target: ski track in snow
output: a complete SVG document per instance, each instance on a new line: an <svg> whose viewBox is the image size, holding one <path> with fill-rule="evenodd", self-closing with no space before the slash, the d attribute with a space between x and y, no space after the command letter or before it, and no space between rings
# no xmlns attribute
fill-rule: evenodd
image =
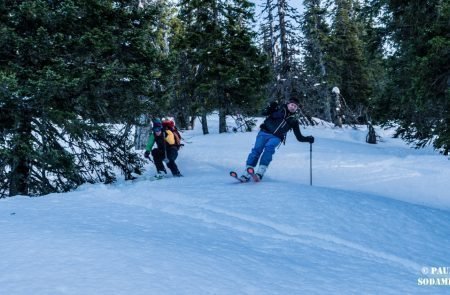
<svg viewBox="0 0 450 295"><path fill-rule="evenodd" d="M157 199L162 202L159 206L161 212L173 215L196 219L205 223L209 223L226 227L248 234L279 240L292 241L310 246L319 247L329 251L341 251L337 246L360 252L367 259L378 259L402 266L414 274L423 266L412 261L393 255L374 250L358 244L330 235L301 230L286 224L280 224L253 216L238 213L207 205L199 206L193 206L189 203L181 201L176 202L174 201ZM147 204L138 203L133 205L141 207L147 207ZM155 198L151 199L154 203ZM241 184L245 186L250 184ZM153 204L150 208L154 208Z"/></svg>

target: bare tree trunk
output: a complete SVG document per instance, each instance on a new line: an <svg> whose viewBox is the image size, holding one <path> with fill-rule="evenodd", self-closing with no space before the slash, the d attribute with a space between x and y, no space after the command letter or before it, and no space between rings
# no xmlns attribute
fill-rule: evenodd
<svg viewBox="0 0 450 295"><path fill-rule="evenodd" d="M220 108L219 111L219 133L225 133L227 132L226 117L226 109L224 108Z"/></svg>
<svg viewBox="0 0 450 295"><path fill-rule="evenodd" d="M190 126L191 130L194 130L195 126L195 121L197 117L198 116L191 116L190 119Z"/></svg>
<svg viewBox="0 0 450 295"><path fill-rule="evenodd" d="M286 79L286 73L288 72L289 68L289 57L287 40L286 19L285 20L286 14L286 0L278 0L278 6L277 4L278 10L279 23L280 35L281 57L281 64L282 68L281 73L281 77L282 79Z"/></svg>
<svg viewBox="0 0 450 295"><path fill-rule="evenodd" d="M145 148L146 146L148 137L150 133L150 126L136 126L135 138L134 142L136 143L134 145L136 150L141 150Z"/></svg>
<svg viewBox="0 0 450 295"><path fill-rule="evenodd" d="M204 135L209 134L208 126L207 121L207 113L206 111L202 111L201 120L202 126L202 130Z"/></svg>
<svg viewBox="0 0 450 295"><path fill-rule="evenodd" d="M9 196L22 195L28 195L28 185L27 181L30 171L27 160L24 158L20 158L14 160L12 167L11 175L10 180L10 189Z"/></svg>
<svg viewBox="0 0 450 295"><path fill-rule="evenodd" d="M145 148L150 132L150 120L144 115L139 118L139 121L140 125L136 125L135 128L134 142L134 146L136 150L141 150Z"/></svg>
<svg viewBox="0 0 450 295"><path fill-rule="evenodd" d="M29 187L28 180L30 172L29 162L27 157L28 153L27 151L31 136L31 119L27 111L25 111L20 118L17 124L17 137L15 142L15 146L13 149L13 153L15 156L11 164L11 171L9 196L22 195L27 195L29 192Z"/></svg>
<svg viewBox="0 0 450 295"><path fill-rule="evenodd" d="M321 92L322 92L322 94L321 96L324 100L323 105L324 103L324 118L327 122L331 122L332 120L332 112L331 99L329 94L328 93L328 89L325 87L321 87L323 88Z"/></svg>
<svg viewBox="0 0 450 295"><path fill-rule="evenodd" d="M275 46L274 27L274 23L271 6L271 0L267 0L267 1L266 5L268 10L269 30L269 41L270 39L269 54L271 59L271 63L274 68L276 65L276 53Z"/></svg>

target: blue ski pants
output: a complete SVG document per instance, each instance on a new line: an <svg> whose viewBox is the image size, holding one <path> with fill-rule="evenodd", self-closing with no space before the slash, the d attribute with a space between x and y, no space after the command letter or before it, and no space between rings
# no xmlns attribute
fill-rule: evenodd
<svg viewBox="0 0 450 295"><path fill-rule="evenodd" d="M249 155L247 159L246 165L249 166L255 167L260 159L260 165L268 166L272 160L272 157L275 152L276 147L280 144L281 140L280 138L272 134L264 132L265 131L260 131L257 136L255 144Z"/></svg>

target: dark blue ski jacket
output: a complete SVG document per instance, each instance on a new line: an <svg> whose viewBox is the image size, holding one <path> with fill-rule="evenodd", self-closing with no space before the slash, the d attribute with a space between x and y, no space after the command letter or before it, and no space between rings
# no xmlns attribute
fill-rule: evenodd
<svg viewBox="0 0 450 295"><path fill-rule="evenodd" d="M263 115L267 116L264 122L260 127L262 131L272 134L279 137L283 142L285 138L288 131L293 130L296 137L298 141L303 142L309 142L309 138L302 135L299 127L299 123L295 113L291 113L288 109L287 104L283 104L280 108L276 102L272 102L263 112Z"/></svg>

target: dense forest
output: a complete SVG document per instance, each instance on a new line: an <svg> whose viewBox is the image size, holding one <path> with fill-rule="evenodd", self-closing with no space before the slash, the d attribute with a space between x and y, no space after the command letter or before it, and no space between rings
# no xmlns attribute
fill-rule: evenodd
<svg viewBox="0 0 450 295"><path fill-rule="evenodd" d="M450 144L450 2L439 0L420 1L374 0L304 0L302 13L294 8L290 0L265 0L260 15L255 15L255 4L247 0L139 0L70 0L66 1L34 0L17 1L1 0L0 8L0 196L37 195L71 190L83 183L113 182L120 170L126 180L143 171L143 160L134 147L136 130L147 127L152 118L167 116L174 117L180 129L191 129L195 118L200 117L204 135L209 133L207 115L218 111L220 120L219 132L227 132L226 118L231 116L243 122L255 115L268 101L284 101L295 95L301 102L301 124L316 124L315 118L330 122L336 126L344 124L382 124L396 127L397 135L418 148L431 144L440 152L448 155Z"/></svg>

